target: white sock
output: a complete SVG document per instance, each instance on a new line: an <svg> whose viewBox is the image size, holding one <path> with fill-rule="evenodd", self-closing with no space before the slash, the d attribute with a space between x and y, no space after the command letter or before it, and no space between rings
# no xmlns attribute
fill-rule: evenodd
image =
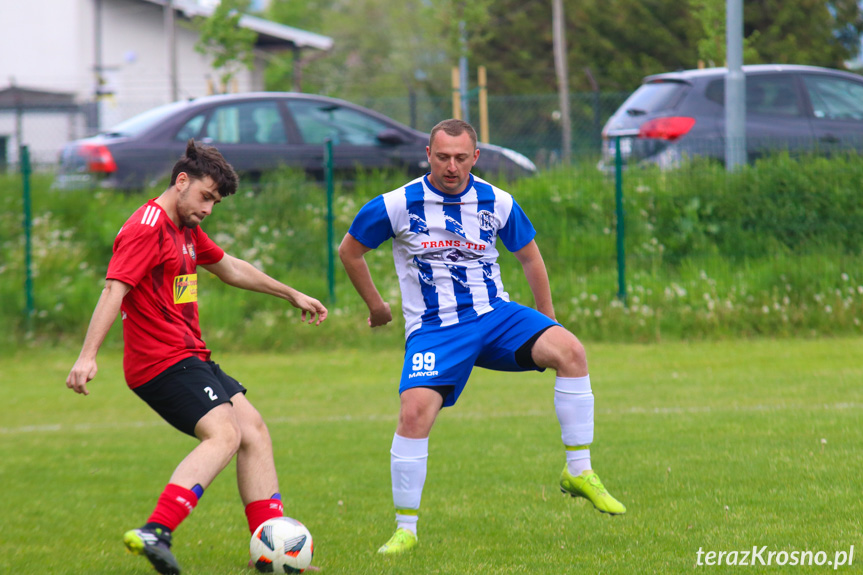
<svg viewBox="0 0 863 575"><path fill-rule="evenodd" d="M418 439L411 439L394 434L391 451L391 472L393 499L396 510L396 519L398 527L410 530L416 534L417 530L418 513L424 484L427 472L428 444L428 438Z"/></svg>
<svg viewBox="0 0 863 575"><path fill-rule="evenodd" d="M591 468L589 445L593 442L594 422L594 401L589 376L574 378L556 377L555 384L554 403L556 412L561 428L561 435L566 451L567 465L570 473L577 475Z"/></svg>

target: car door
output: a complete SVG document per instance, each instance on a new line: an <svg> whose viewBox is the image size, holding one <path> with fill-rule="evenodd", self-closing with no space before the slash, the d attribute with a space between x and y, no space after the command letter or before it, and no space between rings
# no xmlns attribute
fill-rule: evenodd
<svg viewBox="0 0 863 575"><path fill-rule="evenodd" d="M792 74L772 74L746 75L746 131L748 156L750 160L781 150L793 151L812 147L813 135L803 99L797 82Z"/></svg>
<svg viewBox="0 0 863 575"><path fill-rule="evenodd" d="M222 154L239 173L254 180L264 173L280 166L293 164L283 116L276 100L253 100L221 104L204 111L187 121L177 134L178 139L193 137L196 132L202 142L216 146Z"/></svg>
<svg viewBox="0 0 863 575"><path fill-rule="evenodd" d="M342 177L351 175L357 168L369 170L402 167L401 152L398 145L381 141L378 136L394 128L378 118L359 110L333 102L304 99L290 99L285 102L302 143L299 147L304 158L314 161L322 176L325 167L323 153L327 138L333 142L333 159L334 169Z"/></svg>
<svg viewBox="0 0 863 575"><path fill-rule="evenodd" d="M841 149L863 150L863 79L859 80L822 74L804 74L802 78L806 93L812 109L812 118L811 122L818 149L826 151Z"/></svg>

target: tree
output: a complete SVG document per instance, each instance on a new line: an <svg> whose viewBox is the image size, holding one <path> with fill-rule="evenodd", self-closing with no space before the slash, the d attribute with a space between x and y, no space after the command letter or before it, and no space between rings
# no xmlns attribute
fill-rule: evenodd
<svg viewBox="0 0 863 575"><path fill-rule="evenodd" d="M252 69L254 65L254 55L253 50L258 33L240 26L239 22L243 14L249 8L250 0L222 0L208 18L199 18L200 37L194 48L200 53L212 57L212 65L215 70L220 71L219 78L221 89L227 92L231 79L244 67Z"/></svg>
<svg viewBox="0 0 863 575"><path fill-rule="evenodd" d="M699 24L703 35L696 43L699 62L711 67L725 65L727 44L726 33L726 6L727 0L689 0L689 6L695 20ZM759 35L759 31L755 30L743 40L743 60L745 64L759 62L760 58L757 51L753 46Z"/></svg>

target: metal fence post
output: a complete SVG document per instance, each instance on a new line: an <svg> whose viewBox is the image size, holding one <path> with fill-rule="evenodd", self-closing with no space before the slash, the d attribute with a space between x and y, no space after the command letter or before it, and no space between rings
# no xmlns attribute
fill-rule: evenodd
<svg viewBox="0 0 863 575"><path fill-rule="evenodd" d="M27 332L32 333L32 324L35 311L33 288L32 261L32 217L30 177L32 172L30 163L29 148L23 144L20 148L20 168L22 176L23 211L23 224L25 239L25 267L26 277L25 281L26 303L26 314Z"/></svg>
<svg viewBox="0 0 863 575"><path fill-rule="evenodd" d="M622 164L620 136L614 137L615 145L615 197L617 225L616 225L618 280L618 291L617 296L625 305L626 303L625 259L625 245L624 241L625 235L622 180Z"/></svg>
<svg viewBox="0 0 863 575"><path fill-rule="evenodd" d="M333 245L334 239L334 223L333 202L334 188L333 165L333 142L331 138L325 138L325 166L327 197L327 250L329 303L334 304L335 300L334 255Z"/></svg>

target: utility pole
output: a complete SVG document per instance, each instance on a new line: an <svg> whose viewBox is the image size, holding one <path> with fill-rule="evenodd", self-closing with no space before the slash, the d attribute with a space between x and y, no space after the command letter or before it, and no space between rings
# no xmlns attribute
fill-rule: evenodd
<svg viewBox="0 0 863 575"><path fill-rule="evenodd" d="M562 150L561 157L564 164L569 164L571 155L571 124L569 94L569 87L565 35L564 16L562 0L553 0L553 48L556 74L558 83L559 103L561 111L562 143Z"/></svg>
<svg viewBox="0 0 863 575"><path fill-rule="evenodd" d="M467 37L465 20L459 21L460 44L459 72L460 80L461 118L466 122L470 123L469 106L468 75L467 42Z"/></svg>
<svg viewBox="0 0 863 575"><path fill-rule="evenodd" d="M167 62L168 66L170 87L170 96L172 102L179 100L177 61L176 40L176 33L175 29L173 0L165 0L164 15L164 24L166 35Z"/></svg>
<svg viewBox="0 0 863 575"><path fill-rule="evenodd" d="M726 9L726 45L727 73L725 87L726 141L725 147L726 167L727 171L732 171L745 164L747 155L746 147L746 123L745 76L742 69L743 61L743 11L742 0L727 0Z"/></svg>
<svg viewBox="0 0 863 575"><path fill-rule="evenodd" d="M90 120L92 125L88 127L88 131L92 133L96 133L100 130L101 126L100 114L101 100L104 82L103 73L104 68L102 58L102 0L95 0L94 5L94 64L93 68L94 72L94 98L92 110L92 114Z"/></svg>

